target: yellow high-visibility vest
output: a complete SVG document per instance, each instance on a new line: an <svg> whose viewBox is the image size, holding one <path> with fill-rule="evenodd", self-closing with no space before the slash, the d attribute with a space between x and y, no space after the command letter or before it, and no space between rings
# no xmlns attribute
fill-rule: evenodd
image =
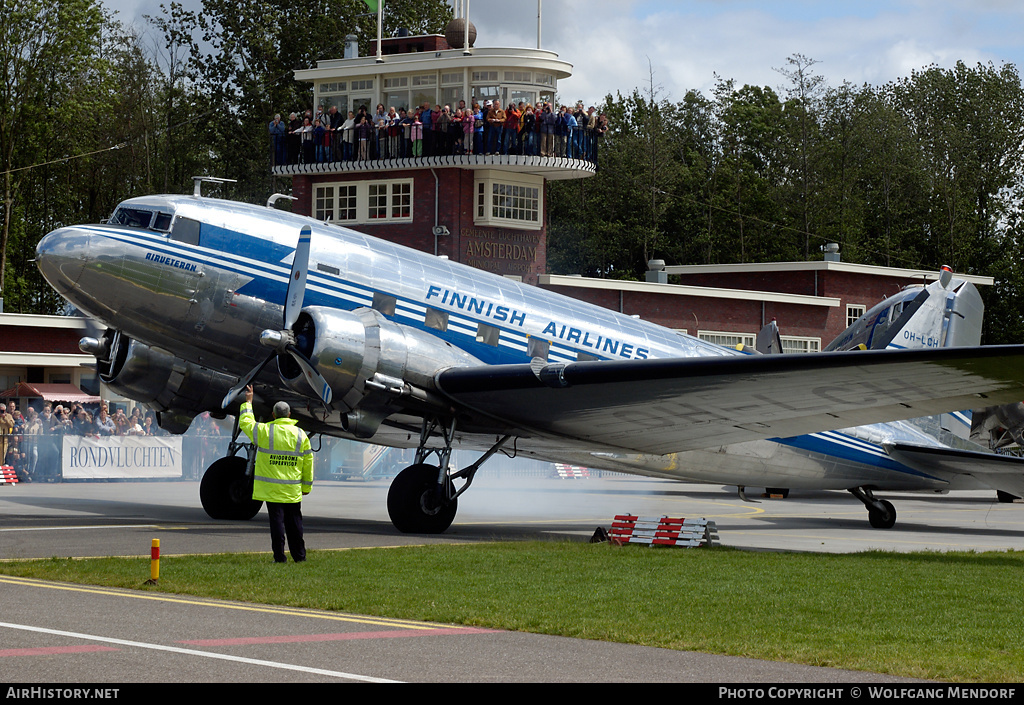
<svg viewBox="0 0 1024 705"><path fill-rule="evenodd" d="M254 476L253 499L281 503L296 503L301 501L302 496L310 492L313 480L313 458L309 439L294 419L280 418L267 423L256 423L251 403L245 401L240 408L239 427L257 446Z"/></svg>

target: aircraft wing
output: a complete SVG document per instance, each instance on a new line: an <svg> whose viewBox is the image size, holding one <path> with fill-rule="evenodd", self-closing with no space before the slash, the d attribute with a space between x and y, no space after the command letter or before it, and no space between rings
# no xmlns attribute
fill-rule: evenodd
<svg viewBox="0 0 1024 705"><path fill-rule="evenodd" d="M964 474L971 475L994 489L1001 490L1020 496L1024 496L1024 458L985 452L962 450L949 448L917 446L912 444L896 443L885 445L886 451L896 460L911 467L927 472L944 472L950 474Z"/></svg>
<svg viewBox="0 0 1024 705"><path fill-rule="evenodd" d="M592 448L614 448L637 452L663 454L776 437L783 437L1024 400L1024 345L920 350L880 350L799 355L706 357L649 360L527 364L451 368L436 375L437 387L465 412L486 417L508 433L571 439Z"/></svg>

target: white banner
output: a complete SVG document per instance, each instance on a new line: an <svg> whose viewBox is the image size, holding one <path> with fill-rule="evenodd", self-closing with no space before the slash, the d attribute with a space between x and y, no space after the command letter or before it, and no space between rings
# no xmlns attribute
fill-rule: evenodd
<svg viewBox="0 0 1024 705"><path fill-rule="evenodd" d="M169 478L182 476L182 438L178 436L120 436L96 437L64 435L63 440L62 469L64 479L122 478Z"/></svg>

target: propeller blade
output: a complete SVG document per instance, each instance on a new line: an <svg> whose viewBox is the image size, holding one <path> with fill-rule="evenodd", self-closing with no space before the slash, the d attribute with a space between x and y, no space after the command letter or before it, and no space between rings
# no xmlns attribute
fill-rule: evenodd
<svg viewBox="0 0 1024 705"><path fill-rule="evenodd" d="M305 378L313 390L326 405L330 406L332 400L333 394L332 390L329 384L321 374L315 369L310 361L295 346L289 345L287 349L291 356L299 365Z"/></svg>
<svg viewBox="0 0 1024 705"><path fill-rule="evenodd" d="M296 322L304 302L304 293L308 268L311 234L311 226L304 226L301 230L298 243L294 255L286 297L284 328L290 330Z"/></svg>
<svg viewBox="0 0 1024 705"><path fill-rule="evenodd" d="M236 385L232 387L222 401L221 408L226 409L232 404L237 397L252 381L275 356L274 354L269 354L264 361L254 368L242 378L239 381Z"/></svg>

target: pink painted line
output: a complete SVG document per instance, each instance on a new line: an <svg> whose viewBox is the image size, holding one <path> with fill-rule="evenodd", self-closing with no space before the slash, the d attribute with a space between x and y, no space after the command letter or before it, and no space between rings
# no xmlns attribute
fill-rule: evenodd
<svg viewBox="0 0 1024 705"><path fill-rule="evenodd" d="M307 642L330 641L339 641L361 639L397 638L448 635L457 635L487 633L495 633L496 629L468 628L441 628L421 630L399 630L322 634L218 639L181 641L177 643L205 646L216 646Z"/></svg>
<svg viewBox="0 0 1024 705"><path fill-rule="evenodd" d="M115 648L97 645L83 645L79 646L45 647L0 650L0 657L15 656L29 656L68 653L99 652L104 651L119 651Z"/></svg>

